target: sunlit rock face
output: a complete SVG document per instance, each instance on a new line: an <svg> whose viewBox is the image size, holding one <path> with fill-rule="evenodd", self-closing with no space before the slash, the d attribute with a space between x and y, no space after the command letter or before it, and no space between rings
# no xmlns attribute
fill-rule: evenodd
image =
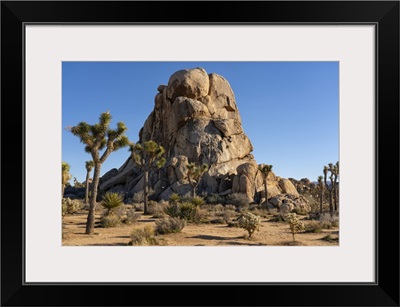
<svg viewBox="0 0 400 307"><path fill-rule="evenodd" d="M139 133L139 143L152 140L163 146L166 152L165 156L167 161L163 168L152 172L149 177L150 185L154 190L153 198L158 199L168 199L172 193L185 194L191 190L186 174L186 165L193 162L200 165L205 163L209 165L209 169L200 182L197 193L205 192L225 195L231 193L244 193L250 201L259 200L263 197L263 184L262 177L258 170L258 166L251 153L253 149L252 143L244 132L234 93L228 81L223 77L214 73L209 74L202 68L180 70L172 74L167 85L159 85L154 101L154 108L148 117ZM131 195L141 190L143 186L143 174L129 159L116 171L104 175L105 180L101 181L100 190L119 190ZM290 185L291 181L279 183L280 178L271 173L268 179L269 197L288 191L294 191Z"/></svg>

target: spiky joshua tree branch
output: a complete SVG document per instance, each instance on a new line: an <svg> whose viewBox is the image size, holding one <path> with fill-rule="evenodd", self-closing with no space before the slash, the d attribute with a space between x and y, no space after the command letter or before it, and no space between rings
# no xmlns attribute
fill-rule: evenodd
<svg viewBox="0 0 400 307"><path fill-rule="evenodd" d="M94 165L94 170L93 181L91 187L91 196L89 202L89 210L86 227L86 234L92 234L94 229L94 223L95 205L97 196L101 167L104 162L112 152L129 145L129 141L126 135L124 135L127 129L126 125L122 122L117 122L117 129L110 129L111 117L109 111L101 113L99 118L99 122L92 125L82 121L75 126L67 128L74 135L79 137L81 143L85 144L85 151L90 154L91 154Z"/></svg>
<svg viewBox="0 0 400 307"><path fill-rule="evenodd" d="M192 188L192 190L191 194L193 198L196 196L196 192L195 192L200 182L203 175L208 171L209 167L207 164L202 164L201 166L197 165L194 163L189 163L187 166L187 176L189 180L189 182Z"/></svg>

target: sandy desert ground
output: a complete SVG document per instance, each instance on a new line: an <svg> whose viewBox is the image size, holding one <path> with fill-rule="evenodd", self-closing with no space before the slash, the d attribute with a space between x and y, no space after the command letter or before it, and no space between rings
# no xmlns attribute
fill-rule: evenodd
<svg viewBox="0 0 400 307"><path fill-rule="evenodd" d="M250 239L247 238L247 232L243 229L236 227L228 227L227 224L214 224L210 223L192 224L190 223L179 233L160 235L156 236L161 246L269 246L289 246L293 245L312 246L339 246L339 232L337 226L330 229L324 229L319 233L311 233L303 232L296 234L296 241L294 244L288 223L271 221L273 215L262 218L261 226L259 231L254 233ZM63 246L129 246L131 231L135 228L141 228L145 225L149 225L154 226L156 219L149 216L141 215L137 223L130 225L121 224L121 226L109 228L103 228L99 226L100 214L96 214L96 218L95 231L93 235L88 235L84 234L85 230L87 211L82 210L72 215L68 215L63 218L64 229L62 242ZM305 216L299 216L306 226L310 221L305 219ZM327 241L323 239L329 234L332 240Z"/></svg>

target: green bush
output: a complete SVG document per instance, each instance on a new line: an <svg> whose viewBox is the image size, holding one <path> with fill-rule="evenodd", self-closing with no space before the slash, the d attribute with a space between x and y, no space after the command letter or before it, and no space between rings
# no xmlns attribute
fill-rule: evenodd
<svg viewBox="0 0 400 307"><path fill-rule="evenodd" d="M255 231L259 231L259 229L261 225L261 217L260 217L249 212L247 212L243 214L238 218L238 226L241 228L245 229L248 233L249 237L248 238L250 239L252 235Z"/></svg>
<svg viewBox="0 0 400 307"><path fill-rule="evenodd" d="M155 222L156 226L155 225L155 230L156 234L165 234L181 232L182 230L186 225L186 221L175 217L176 218L164 218Z"/></svg>
<svg viewBox="0 0 400 307"><path fill-rule="evenodd" d="M147 225L142 228L137 228L133 230L132 231L130 235L131 239L131 240L128 245L139 246L148 246L159 245L159 244L158 240L154 237L154 230L151 226Z"/></svg>
<svg viewBox="0 0 400 307"><path fill-rule="evenodd" d="M117 193L112 192L108 192L103 195L101 204L104 208L108 210L106 214L106 215L110 214L111 210L118 207L123 205L124 204L123 200L123 196Z"/></svg>

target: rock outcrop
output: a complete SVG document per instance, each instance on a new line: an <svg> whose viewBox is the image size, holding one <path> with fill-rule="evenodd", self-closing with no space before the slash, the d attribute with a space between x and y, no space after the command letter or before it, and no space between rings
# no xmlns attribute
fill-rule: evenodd
<svg viewBox="0 0 400 307"><path fill-rule="evenodd" d="M223 77L214 73L208 74L202 67L177 71L170 78L167 85L160 85L154 101L154 109L148 117L139 133L139 143L152 140L163 146L165 151L166 164L160 170L150 173L149 179L150 185L154 190L154 198L168 199L172 193L187 194L191 189L186 174L186 167L188 163L195 163L199 165L205 163L209 165L209 170L203 177L197 192L217 193L223 195L230 193L244 193L252 201L259 201L265 196L262 181L262 177L258 170L258 166L252 154L253 147L251 142L243 130L239 112L234 94L228 81ZM123 187L126 193L131 195L141 190L143 185L143 175L129 158L118 170L114 169L104 175L101 179L100 190L114 189L119 190ZM289 180L277 177L271 172L268 178L268 198L284 193L292 194L298 196L296 189Z"/></svg>

